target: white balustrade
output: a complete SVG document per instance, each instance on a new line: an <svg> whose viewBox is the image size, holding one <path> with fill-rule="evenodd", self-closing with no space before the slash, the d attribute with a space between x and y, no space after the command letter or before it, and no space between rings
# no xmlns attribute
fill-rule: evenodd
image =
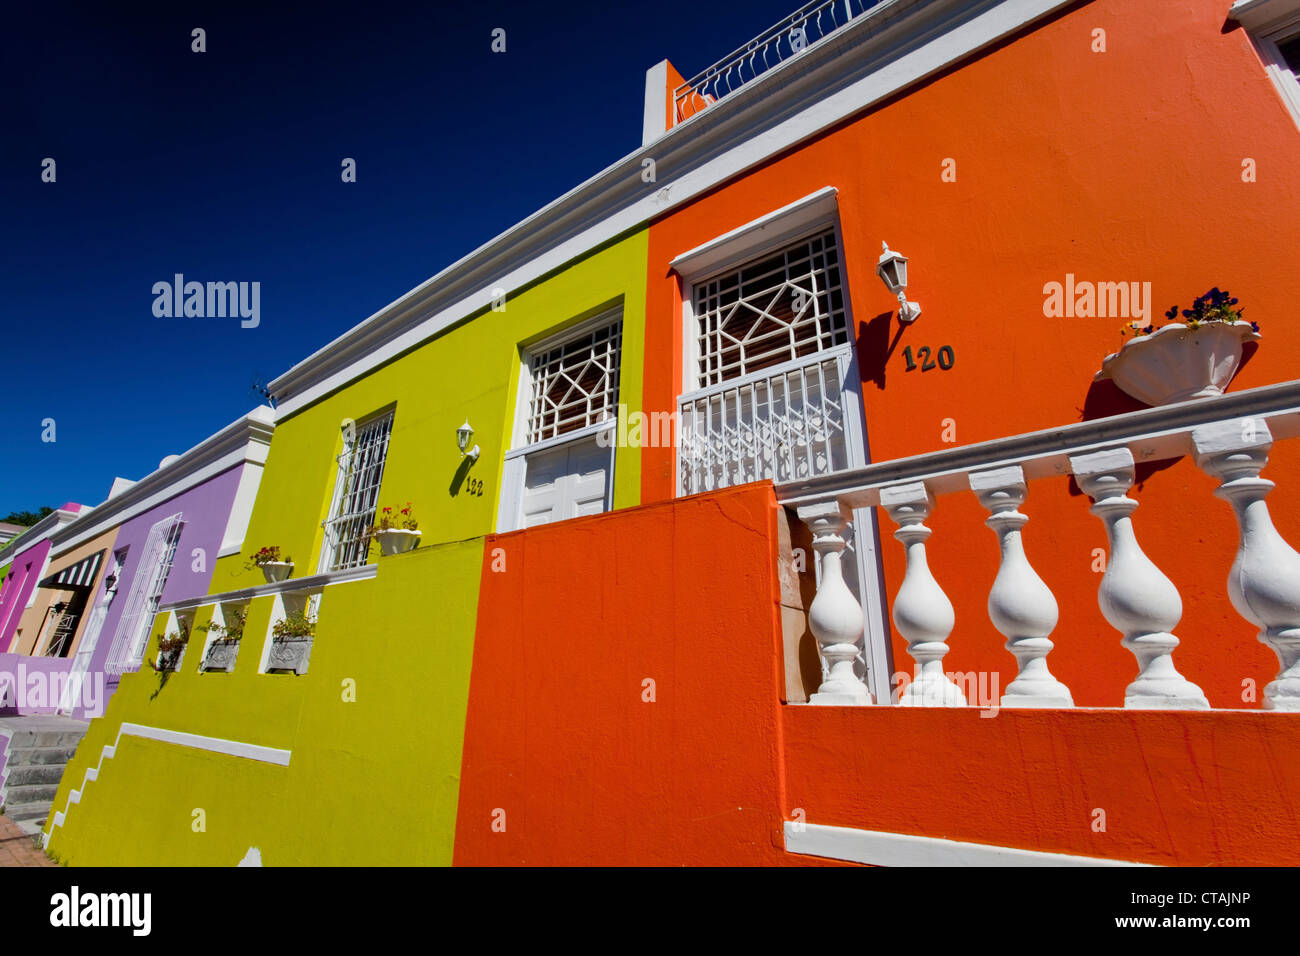
<svg viewBox="0 0 1300 956"><path fill-rule="evenodd" d="M1280 711L1300 711L1300 556L1276 531L1264 499L1274 487L1274 482L1258 477L1268 460L1273 438L1265 420L1248 418L1210 424L1193 430L1192 437L1198 466L1221 483L1214 493L1232 506L1240 531L1238 549L1228 577L1228 594L1235 609L1259 630L1258 639L1274 650L1281 666L1277 678L1265 688L1263 708Z"/></svg>
<svg viewBox="0 0 1300 956"><path fill-rule="evenodd" d="M1099 589L1099 605L1106 620L1124 635L1122 644L1136 656L1139 668L1138 678L1125 689L1125 708L1168 709L1208 709L1209 704L1200 688L1182 676L1174 666L1172 652L1180 642L1172 632L1182 617L1182 601L1175 586L1143 552L1136 538L1131 515L1139 503L1126 495L1135 480L1133 454L1125 447L1069 457L1078 486L1095 501L1090 510L1105 524L1111 551Z"/></svg>
<svg viewBox="0 0 1300 956"><path fill-rule="evenodd" d="M1030 565L1024 549L1022 531L1029 518L1018 510L1028 495L1022 467L1011 466L970 473L969 482L980 502L992 514L984 523L998 535L1001 558L998 572L988 598L988 613L993 624L1007 639L1006 648L1018 661L1018 673L1000 700L1003 707L1073 707L1071 692L1049 672L1046 658L1054 646L1049 636L1058 622L1059 609L1052 592Z"/></svg>
<svg viewBox="0 0 1300 956"><path fill-rule="evenodd" d="M870 696L853 669L864 637L868 652L885 667L889 652L883 626L863 635L863 612L839 572L845 527L856 510L879 507L898 525L893 535L905 548L906 568L889 612L915 663L915 679L902 691L900 705L961 706L967 703L962 684L975 675L945 674L943 664L955 624L954 607L928 566L929 529L926 524L938 496L973 493L988 514L984 522L997 536L1000 560L987 600L987 615L1017 662L1017 674L999 697L1002 708L1074 708L1073 693L1048 667L1061 612L1055 596L1029 560L1023 535L1029 518L1023 512L1031 480L1072 474L1106 531L1109 553L1096 596L1102 615L1136 659L1138 675L1124 690L1124 708L1206 710L1210 706L1204 691L1178 671L1172 654L1181 643L1175 633L1185 610L1178 588L1140 547L1134 527L1136 461L1174 462L1186 458L1219 483L1213 494L1231 505L1239 533L1226 590L1232 605L1278 658L1278 671L1263 691L1261 705L1265 712L1300 712L1300 554L1278 533L1266 502L1275 483L1261 476L1276 440L1300 437L1300 380L1296 380L963 446L778 483L777 496L814 530L814 545L822 559L822 582L810 615L829 672L815 700L819 703L867 703ZM1179 530L1195 535L1201 513L1214 506L1190 500ZM1069 638L1100 656L1107 650L1074 622ZM1079 566L1087 567L1087 547L1078 542ZM1224 634L1222 653L1231 654L1232 635ZM864 540L864 554L876 550Z"/></svg>
<svg viewBox="0 0 1300 956"><path fill-rule="evenodd" d="M913 482L881 488L880 503L899 526L893 536L905 545L906 569L904 579L894 600L892 617L896 627L908 641L908 651L917 663L916 676L901 696L899 704L911 706L965 706L966 699L961 690L944 674L942 660L949 650L946 640L955 625L955 613L950 601L929 570L925 544L932 532L923 523L933 509L934 500L923 482Z"/></svg>
<svg viewBox="0 0 1300 956"><path fill-rule="evenodd" d="M827 664L827 674L818 691L811 696L810 703L820 705L865 705L873 703L866 687L855 673L854 663L859 654L858 644L863 634L864 617L860 605L844 581L841 564L842 554L847 544L844 533L851 514L836 501L797 508L798 516L812 531L812 547L819 556L820 578L816 594L809 609L809 625Z"/></svg>

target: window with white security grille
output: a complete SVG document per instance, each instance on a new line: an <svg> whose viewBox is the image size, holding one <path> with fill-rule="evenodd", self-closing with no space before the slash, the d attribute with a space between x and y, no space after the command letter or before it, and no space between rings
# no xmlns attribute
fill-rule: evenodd
<svg viewBox="0 0 1300 956"><path fill-rule="evenodd" d="M183 526L182 515L178 513L162 520L152 526L141 552L122 615L109 652L106 670L111 673L121 673L139 669L174 559Z"/></svg>
<svg viewBox="0 0 1300 956"><path fill-rule="evenodd" d="M534 352L530 360L531 396L528 417L527 442L532 445L615 417L617 413L621 348L621 321L603 326L577 338Z"/></svg>
<svg viewBox="0 0 1300 956"><path fill-rule="evenodd" d="M731 269L696 282L691 290L694 355L686 379L695 378L695 389L679 398L679 494L692 494L767 478L783 483L851 468L862 448L848 312L835 230L824 228L803 239L757 255Z"/></svg>
<svg viewBox="0 0 1300 956"><path fill-rule="evenodd" d="M697 387L703 389L849 342L837 243L832 229L790 245L696 285L693 298L697 325Z"/></svg>
<svg viewBox="0 0 1300 956"><path fill-rule="evenodd" d="M615 444L601 439L613 427L618 415L623 312L619 306L521 351L521 372L512 447L505 455L498 529L503 531L601 513L612 507Z"/></svg>
<svg viewBox="0 0 1300 956"><path fill-rule="evenodd" d="M362 566L367 563L371 540L370 531L374 521L393 423L394 413L390 411L358 424L337 459L338 470L329 519L324 523L325 533L320 565L320 571L340 570Z"/></svg>

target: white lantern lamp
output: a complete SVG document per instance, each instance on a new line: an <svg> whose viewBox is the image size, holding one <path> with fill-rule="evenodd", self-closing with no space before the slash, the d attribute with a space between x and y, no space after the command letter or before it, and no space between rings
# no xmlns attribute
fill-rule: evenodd
<svg viewBox="0 0 1300 956"><path fill-rule="evenodd" d="M457 441L458 447L463 457L468 457L471 462L476 462L480 455L480 449L478 445L474 445L472 449L467 452L466 448L475 432L466 419L464 424L457 429Z"/></svg>
<svg viewBox="0 0 1300 956"><path fill-rule="evenodd" d="M878 260L877 273L889 291L896 296L899 303L899 320L903 323L910 323L920 316L921 309L918 303L906 299L908 258L890 249L886 243L882 242L882 254Z"/></svg>

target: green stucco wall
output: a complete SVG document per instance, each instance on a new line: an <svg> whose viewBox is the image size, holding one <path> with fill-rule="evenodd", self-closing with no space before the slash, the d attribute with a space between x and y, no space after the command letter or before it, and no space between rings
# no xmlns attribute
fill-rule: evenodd
<svg viewBox="0 0 1300 956"><path fill-rule="evenodd" d="M253 599L234 673L198 673L203 633L196 631L179 670L164 681L149 668L125 676L104 717L95 720L62 779L53 810L63 810L89 767L101 766L59 828L48 829L50 851L72 865L188 864L233 865L256 846L265 865L451 864L484 535L495 529L503 460L513 426L520 343L528 343L622 301L624 322L620 398L634 412L642 407L646 237L643 231L611 244L509 298L504 312L485 312L278 423L243 551L276 544L296 562L295 578L314 574L342 441L340 424L395 404L396 410L379 503L413 504L424 535L420 547L405 555L378 558L375 578L328 586L322 595L309 672L302 676L257 673L275 598ZM124 722L292 751L288 767L118 733ZM640 449L617 450L613 501L617 509L640 503ZM454 431L468 417L483 455L468 475L484 482L481 496L454 481L461 464ZM213 594L264 583L234 555L218 560L212 586ZM115 754L101 763L102 749L118 740ZM202 626L213 613L205 606L193 622Z"/></svg>

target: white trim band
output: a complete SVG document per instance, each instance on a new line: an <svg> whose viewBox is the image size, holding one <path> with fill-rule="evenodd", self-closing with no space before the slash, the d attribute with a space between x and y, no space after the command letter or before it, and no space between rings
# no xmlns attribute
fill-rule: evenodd
<svg viewBox="0 0 1300 956"><path fill-rule="evenodd" d="M203 595L158 605L158 612L192 610L200 607L225 603L239 603L270 595L299 592L317 592L328 586L350 583L369 579L377 576L378 564L370 564L353 568L322 573L302 578L292 578L238 590Z"/></svg>
<svg viewBox="0 0 1300 956"><path fill-rule="evenodd" d="M119 730L118 739L123 735L133 736L226 755L284 766L289 766L292 751L222 738L217 738L161 728L123 722Z"/></svg>
<svg viewBox="0 0 1300 956"><path fill-rule="evenodd" d="M1097 867L1154 865L1113 859L1028 850L1002 846L980 844L923 836L784 821L785 848L787 852L880 866L899 867L942 866L1050 867L1080 866Z"/></svg>
<svg viewBox="0 0 1300 956"><path fill-rule="evenodd" d="M55 828L63 826L74 804L79 804L89 783L98 779L105 762L116 755L122 736L133 736L287 767L292 751L224 739L125 722L119 726L113 745L103 745L97 765L85 769L80 788L70 790L63 810L53 811L48 827L42 834L42 846L47 847Z"/></svg>

